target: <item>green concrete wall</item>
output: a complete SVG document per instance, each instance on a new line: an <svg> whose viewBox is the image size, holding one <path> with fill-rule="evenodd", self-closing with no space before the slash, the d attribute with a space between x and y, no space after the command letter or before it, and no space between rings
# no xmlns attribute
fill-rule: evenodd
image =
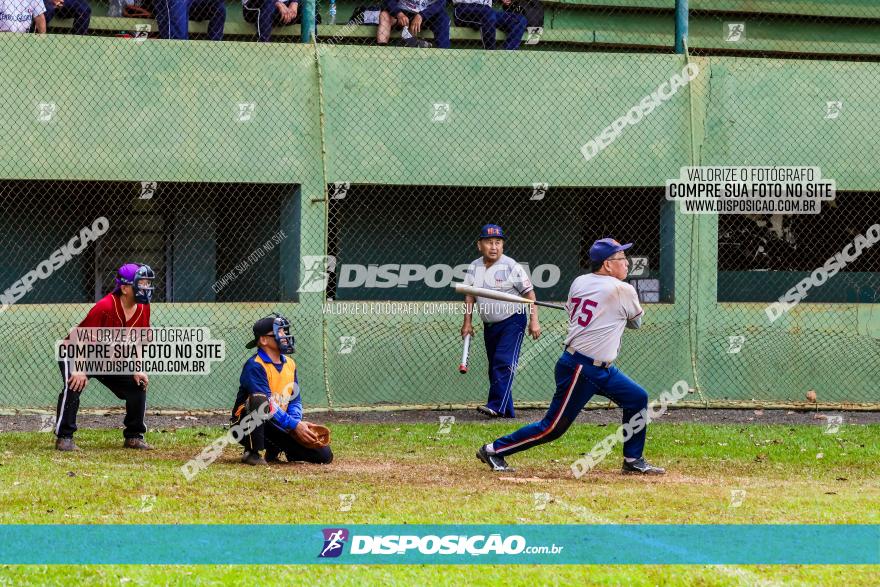
<svg viewBox="0 0 880 587"><path fill-rule="evenodd" d="M683 165L745 163L817 165L837 180L838 190L879 188L876 167L853 162L877 161L877 119L859 96L877 95L880 71L875 64L724 58L696 59L703 73L695 82L622 136L587 166L579 147L685 65L676 55L530 52L417 51L339 46L313 46L190 42L129 42L116 39L3 35L0 39L6 77L17 83L0 85L3 136L18 138L0 143L0 178L88 179L281 183L300 186L298 246L282 248L282 264L299 265L296 255L326 254L326 182L410 185L529 186L537 180L556 186L660 186ZM805 304L770 327L759 304L717 304L717 223L713 218L675 215L672 221L675 272L674 303L649 306L644 329L627 334L619 365L656 395L682 377L697 384L701 399L798 400L806 387L820 389L826 401L877 401L878 305ZM484 360L476 350L471 377L457 374L459 316L352 317L323 314L321 293L301 293L297 303L155 305L154 325L207 324L228 343L229 359L207 378L159 377L151 388L152 406L227 407L246 353L242 346L255 316L276 308L289 314L296 325L304 396L308 404L443 403L482 400ZM54 402L58 378L44 337L62 335L87 306L16 304L0 316L0 406L48 406ZM545 338L524 348L517 388L518 400L547 400L552 390L552 369L563 333L563 317L544 312ZM824 108L823 83L834 83L836 97L848 103L848 131L829 129L809 108ZM726 337L742 333L756 342L736 356L725 353ZM36 120L36 103L58 103L57 119L49 126ZM431 124L432 103L449 102L451 115L446 124ZM112 405L111 396L97 387L83 398L85 405ZM339 336L358 336L357 353L338 354ZM237 103L256 103L252 121L237 122ZM14 374L26 365L35 372L26 385L18 383ZM64 153L47 165L45 152ZM766 123L773 132L757 132Z"/></svg>

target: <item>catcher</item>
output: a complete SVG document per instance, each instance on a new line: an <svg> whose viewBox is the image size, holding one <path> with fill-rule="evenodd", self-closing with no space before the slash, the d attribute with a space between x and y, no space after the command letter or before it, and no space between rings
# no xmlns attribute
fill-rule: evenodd
<svg viewBox="0 0 880 587"><path fill-rule="evenodd" d="M325 427L302 420L302 403L299 391L298 376L295 362L288 356L294 352L295 342L288 319L278 313L257 320L253 327L254 339L246 345L247 349L258 347L257 353L245 362L240 378L240 386L233 409L232 424L237 425L250 413L258 426L249 425L244 429L253 429L240 440L245 449L241 462L251 465L262 465L278 460L279 453L284 452L288 462L299 461L328 465L334 459L330 446L330 431ZM265 458L260 454L265 448ZM269 410L263 406L268 403Z"/></svg>

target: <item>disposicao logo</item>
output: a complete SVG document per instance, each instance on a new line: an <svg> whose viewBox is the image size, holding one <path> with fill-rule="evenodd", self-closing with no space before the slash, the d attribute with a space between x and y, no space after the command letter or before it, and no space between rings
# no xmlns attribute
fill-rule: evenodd
<svg viewBox="0 0 880 587"><path fill-rule="evenodd" d="M562 552L564 546L551 545L527 546L526 539L520 535L510 535L505 537L496 533L485 535L370 535L350 534L347 529L339 528L323 529L324 545L319 558L339 557L345 548L345 544L349 542L349 555L410 555L414 552L420 555L467 555L471 556L537 554L556 555Z"/></svg>
<svg viewBox="0 0 880 587"><path fill-rule="evenodd" d="M344 546L349 537L349 530L342 528L330 528L328 529L323 529L324 541L323 547L318 557L321 558L333 558L338 557L342 554Z"/></svg>

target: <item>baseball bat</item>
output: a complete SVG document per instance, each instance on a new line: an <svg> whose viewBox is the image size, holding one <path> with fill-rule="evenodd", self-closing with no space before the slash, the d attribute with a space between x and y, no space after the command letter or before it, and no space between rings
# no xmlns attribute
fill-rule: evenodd
<svg viewBox="0 0 880 587"><path fill-rule="evenodd" d="M562 310L567 310L563 305L539 301L516 295L502 292L498 292L490 289L476 287L458 283L453 286L457 293L466 294L508 302L528 304L534 304L539 306Z"/></svg>
<svg viewBox="0 0 880 587"><path fill-rule="evenodd" d="M461 361L459 367L459 372L463 374L467 373L468 369L469 354L469 350L471 338L470 333L464 337L463 342L463 351Z"/></svg>

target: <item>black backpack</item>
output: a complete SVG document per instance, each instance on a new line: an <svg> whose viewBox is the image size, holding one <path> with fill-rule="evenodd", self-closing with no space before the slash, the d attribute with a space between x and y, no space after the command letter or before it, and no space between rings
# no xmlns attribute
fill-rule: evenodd
<svg viewBox="0 0 880 587"><path fill-rule="evenodd" d="M544 27L544 10L543 6L539 0L513 0L509 6L502 7L506 11L525 16L528 27Z"/></svg>

